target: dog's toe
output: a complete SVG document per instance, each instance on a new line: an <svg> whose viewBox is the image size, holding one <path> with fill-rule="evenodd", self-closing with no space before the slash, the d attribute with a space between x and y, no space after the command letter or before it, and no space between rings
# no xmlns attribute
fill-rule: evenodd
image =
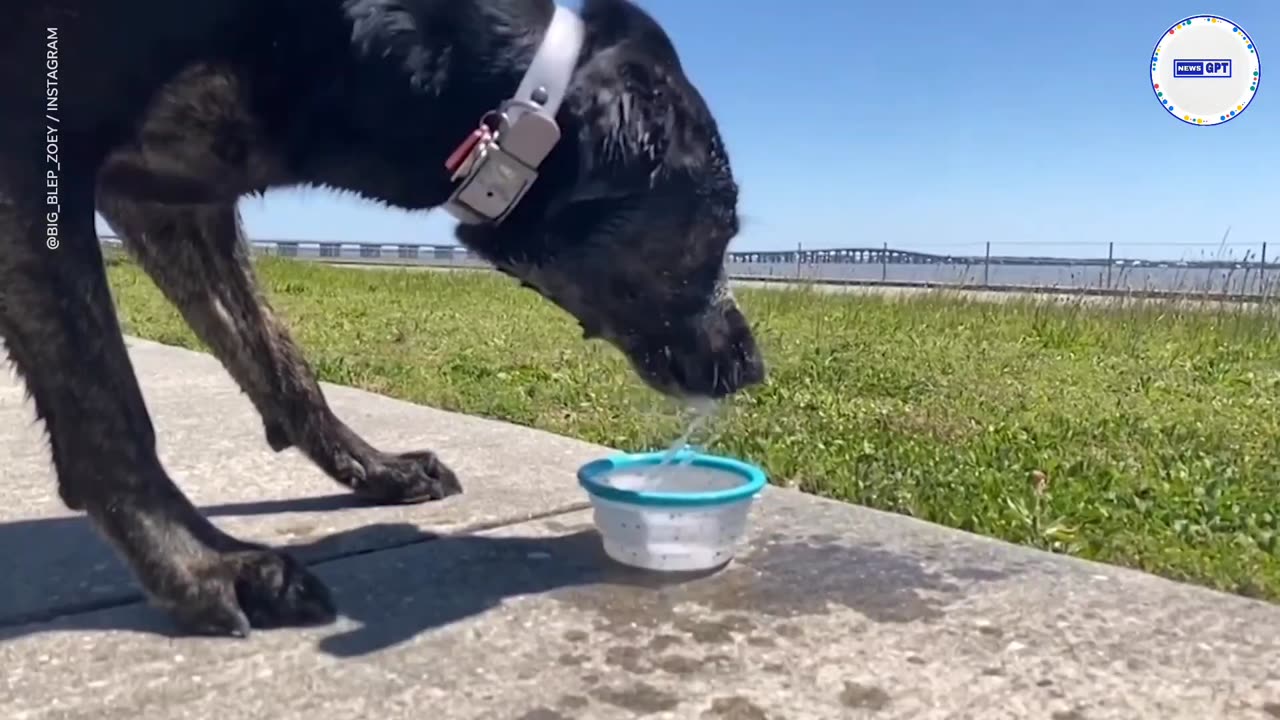
<svg viewBox="0 0 1280 720"><path fill-rule="evenodd" d="M270 549L252 549L225 554L196 573L197 585L182 592L183 599L175 605L176 620L184 630L201 634L247 637L252 628L265 629L290 626L303 626L329 623L336 617L336 609L327 587L293 558Z"/></svg>
<svg viewBox="0 0 1280 720"><path fill-rule="evenodd" d="M455 473L431 451L422 451L398 454L381 455L371 468L366 469L363 478L351 484L356 493L375 502L409 504L442 499L462 493L462 487Z"/></svg>
<svg viewBox="0 0 1280 720"><path fill-rule="evenodd" d="M239 604L254 628L262 628L320 624L332 621L336 613L334 603L326 586L299 563L288 556L270 551L255 551L242 554L235 582L235 593Z"/></svg>

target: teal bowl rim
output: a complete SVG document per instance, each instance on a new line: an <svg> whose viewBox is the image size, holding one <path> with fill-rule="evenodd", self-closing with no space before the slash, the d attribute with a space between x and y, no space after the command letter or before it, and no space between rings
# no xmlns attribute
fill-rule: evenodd
<svg viewBox="0 0 1280 720"><path fill-rule="evenodd" d="M657 465L668 456L668 452L623 453L592 461L581 466L577 472L579 485L592 496L620 503L648 507L711 507L739 502L750 498L761 492L767 483L767 476L762 469L754 465L732 458L689 450L681 450L673 457L673 461L729 472L743 479L742 484L724 490L688 493L654 492L621 489L604 484L599 477L618 470Z"/></svg>

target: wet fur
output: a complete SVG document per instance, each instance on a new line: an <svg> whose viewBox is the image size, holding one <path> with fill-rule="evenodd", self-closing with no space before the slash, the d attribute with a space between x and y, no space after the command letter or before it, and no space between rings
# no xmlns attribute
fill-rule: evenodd
<svg viewBox="0 0 1280 720"><path fill-rule="evenodd" d="M326 588L288 555L230 537L213 526L188 501L157 460L154 433L114 313L94 224L94 207L254 403L272 449L297 448L337 481L378 502L419 502L460 493L458 479L431 451L391 455L373 448L332 413L306 360L255 281L236 206L239 197L284 185L331 186L409 210L441 205L451 190L440 163L481 116L515 88L553 10L550 0L126 0L22 0L0 29L0 239L0 334L47 430L61 496L70 507L84 510L124 557L149 595L188 631L245 635L254 627L329 621L335 612ZM460 227L458 239L580 319L587 331L621 347L651 385L670 392L723 395L760 380L763 372L747 326L723 283L724 248L737 229L736 189L713 118L686 78L666 37L650 18L622 0L588 0L583 10L588 42L560 118L565 139L548 160L534 190L503 227ZM45 27L58 27L59 249L45 247Z"/></svg>

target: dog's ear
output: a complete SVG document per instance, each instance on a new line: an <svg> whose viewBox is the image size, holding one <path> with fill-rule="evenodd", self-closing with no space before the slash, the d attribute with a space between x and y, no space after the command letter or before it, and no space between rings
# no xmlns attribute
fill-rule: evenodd
<svg viewBox="0 0 1280 720"><path fill-rule="evenodd" d="M578 180L571 195L562 200L566 204L634 195L647 189L666 168L668 156L677 127L671 78L662 66L643 62L628 41L598 53L581 68L576 83L579 91L573 99L575 121L579 124L578 143Z"/></svg>
<svg viewBox="0 0 1280 720"><path fill-rule="evenodd" d="M629 25L634 25L636 14L642 12L627 0L583 0L580 16L593 33L603 37L610 36L615 40L624 36Z"/></svg>
<svg viewBox="0 0 1280 720"><path fill-rule="evenodd" d="M659 24L646 12L628 0L584 0L580 15L587 30L588 43L598 49L630 42L642 47L657 60L679 67L679 60L673 45Z"/></svg>
<svg viewBox="0 0 1280 720"><path fill-rule="evenodd" d="M696 111L704 105L685 79L677 54L665 32L648 14L627 0L584 0L582 16L587 29L589 56L577 73L572 103L578 128L578 180L572 193L557 205L635 196L652 188L663 178L693 168L705 154L695 151L710 141L698 118L710 114Z"/></svg>
<svg viewBox="0 0 1280 720"><path fill-rule="evenodd" d="M351 24L351 44L361 56L399 65L409 74L410 82L416 89L423 89L440 82L445 69L440 54L425 51L430 46L417 19L408 6L400 0L350 0L344 6Z"/></svg>

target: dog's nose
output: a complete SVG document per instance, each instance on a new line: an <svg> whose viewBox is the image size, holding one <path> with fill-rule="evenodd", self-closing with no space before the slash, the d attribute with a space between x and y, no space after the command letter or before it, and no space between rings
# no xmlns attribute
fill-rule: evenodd
<svg viewBox="0 0 1280 720"><path fill-rule="evenodd" d="M718 398L733 394L764 381L767 373L766 366L748 322L735 304L727 303L707 314L698 333L699 339L694 345L696 349L673 359L676 365L673 374L686 394Z"/></svg>
<svg viewBox="0 0 1280 720"><path fill-rule="evenodd" d="M767 376L766 365L752 339L750 350L744 352L738 375L740 384L738 388L733 389L729 392L736 392L737 390L763 383Z"/></svg>
<svg viewBox="0 0 1280 720"><path fill-rule="evenodd" d="M726 366L724 394L731 394L764 381L767 373L765 364L750 326L740 309L734 304L724 309L724 321L727 327L728 342L724 352Z"/></svg>

